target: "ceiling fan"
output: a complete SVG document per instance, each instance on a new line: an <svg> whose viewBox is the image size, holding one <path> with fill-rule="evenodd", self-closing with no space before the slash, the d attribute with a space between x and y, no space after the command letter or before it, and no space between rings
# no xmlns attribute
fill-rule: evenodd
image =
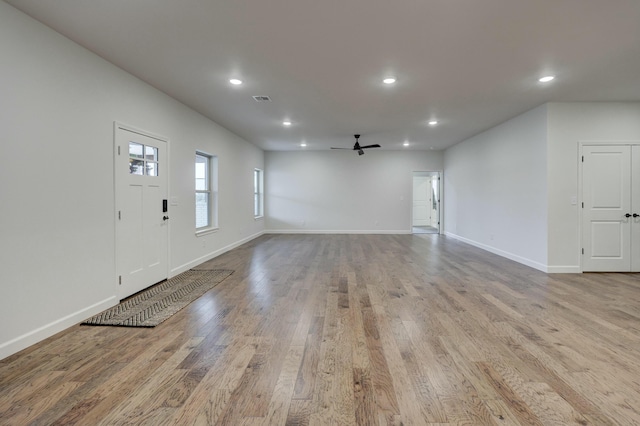
<svg viewBox="0 0 640 426"><path fill-rule="evenodd" d="M374 148L378 148L382 147L378 144L367 145L365 146L360 146L358 140L360 136L359 134L354 134L356 140L355 144L353 148L337 148L333 147L330 149L345 149L357 151L359 155L363 155L364 153L363 149Z"/></svg>

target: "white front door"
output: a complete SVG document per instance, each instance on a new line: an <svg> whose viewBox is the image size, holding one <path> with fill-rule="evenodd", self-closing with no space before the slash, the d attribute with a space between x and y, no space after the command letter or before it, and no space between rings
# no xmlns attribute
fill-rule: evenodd
<svg viewBox="0 0 640 426"><path fill-rule="evenodd" d="M116 125L115 152L116 240L117 296L122 299L165 279L168 275L168 233L167 188L168 179L167 142L163 140L121 125Z"/></svg>
<svg viewBox="0 0 640 426"><path fill-rule="evenodd" d="M430 208L429 204L430 184L430 177L414 176L413 181L413 226L430 226Z"/></svg>
<svg viewBox="0 0 640 426"><path fill-rule="evenodd" d="M632 150L634 154L634 163L639 164L638 157L640 150L628 145L610 145L606 146L583 146L583 236L583 271L630 271L632 267L632 257L636 258L633 263L637 269L638 250L640 250L640 233L638 220L633 218L632 201ZM637 178L640 170L634 170L635 182L640 182ZM636 197L634 205L640 204L640 197ZM640 213L640 209L636 209L635 214ZM631 240L634 235L636 240Z"/></svg>

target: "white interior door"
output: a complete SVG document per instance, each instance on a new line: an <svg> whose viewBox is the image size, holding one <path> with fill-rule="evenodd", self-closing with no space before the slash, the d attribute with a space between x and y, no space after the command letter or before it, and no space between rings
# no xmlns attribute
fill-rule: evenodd
<svg viewBox="0 0 640 426"><path fill-rule="evenodd" d="M609 145L611 146L583 146L583 153L583 237L583 271L631 271L631 225L634 218L626 215L632 214L631 205L631 146Z"/></svg>
<svg viewBox="0 0 640 426"><path fill-rule="evenodd" d="M636 145L631 146L631 211L632 217L630 218L631 222L631 271L636 272L640 271L640 146Z"/></svg>
<svg viewBox="0 0 640 426"><path fill-rule="evenodd" d="M430 226L430 214L429 195L431 190L430 187L430 177L414 176L413 187L413 226Z"/></svg>
<svg viewBox="0 0 640 426"><path fill-rule="evenodd" d="M165 279L168 275L168 218L167 205L167 176L168 166L166 141L117 125L115 142L116 216L116 255L118 283L117 295L122 299Z"/></svg>

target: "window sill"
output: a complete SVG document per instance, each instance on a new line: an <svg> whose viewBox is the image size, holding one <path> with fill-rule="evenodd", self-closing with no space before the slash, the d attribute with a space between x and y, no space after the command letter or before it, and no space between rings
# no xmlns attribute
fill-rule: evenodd
<svg viewBox="0 0 640 426"><path fill-rule="evenodd" d="M216 227L217 228L206 228L199 230L198 229L195 233L196 237L204 236L205 235L217 232L220 229Z"/></svg>
<svg viewBox="0 0 640 426"><path fill-rule="evenodd" d="M264 216L254 216L254 220L260 220L264 219Z"/></svg>

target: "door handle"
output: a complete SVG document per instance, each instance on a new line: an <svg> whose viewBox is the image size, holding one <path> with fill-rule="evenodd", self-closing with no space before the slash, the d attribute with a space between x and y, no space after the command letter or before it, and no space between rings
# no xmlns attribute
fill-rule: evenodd
<svg viewBox="0 0 640 426"><path fill-rule="evenodd" d="M634 218L639 217L640 217L640 215L636 213L635 213L632 215Z"/></svg>
<svg viewBox="0 0 640 426"><path fill-rule="evenodd" d="M165 221L169 219L169 217L167 216L163 216L163 221Z"/></svg>
<svg viewBox="0 0 640 426"><path fill-rule="evenodd" d="M631 217L631 214L627 213L628 214L625 214L626 219L627 218Z"/></svg>

